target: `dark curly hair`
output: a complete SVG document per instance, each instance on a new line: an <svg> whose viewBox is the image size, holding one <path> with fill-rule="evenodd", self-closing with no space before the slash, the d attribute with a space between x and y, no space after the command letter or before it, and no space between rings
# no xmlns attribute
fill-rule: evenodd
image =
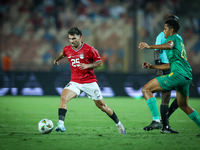
<svg viewBox="0 0 200 150"><path fill-rule="evenodd" d="M179 23L177 21L173 20L168 20L164 23L166 24L168 24L166 25L170 28L169 29L173 28L175 33L177 33L180 27Z"/></svg>
<svg viewBox="0 0 200 150"><path fill-rule="evenodd" d="M68 32L69 35L76 35L74 34L82 36L82 31L77 27L72 27Z"/></svg>

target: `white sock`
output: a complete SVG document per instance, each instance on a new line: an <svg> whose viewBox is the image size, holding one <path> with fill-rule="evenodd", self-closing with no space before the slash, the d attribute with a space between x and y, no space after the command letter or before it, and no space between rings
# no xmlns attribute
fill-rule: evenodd
<svg viewBox="0 0 200 150"><path fill-rule="evenodd" d="M120 121L115 125L118 126L122 124L122 123Z"/></svg>
<svg viewBox="0 0 200 150"><path fill-rule="evenodd" d="M157 120L152 120L158 122L160 123L160 119L155 119Z"/></svg>
<svg viewBox="0 0 200 150"><path fill-rule="evenodd" d="M63 125L64 125L64 121L63 120L59 120L59 123Z"/></svg>

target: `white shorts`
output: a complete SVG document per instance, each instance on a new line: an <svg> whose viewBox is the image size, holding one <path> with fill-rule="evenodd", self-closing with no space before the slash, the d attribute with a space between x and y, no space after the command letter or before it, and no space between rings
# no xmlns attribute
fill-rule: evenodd
<svg viewBox="0 0 200 150"><path fill-rule="evenodd" d="M83 92L85 92L87 94L88 98L92 98L94 100L101 100L103 98L102 95L102 94L98 85L96 82L81 84L74 82L69 82L64 88L64 89L68 89L74 91L77 95L78 96Z"/></svg>

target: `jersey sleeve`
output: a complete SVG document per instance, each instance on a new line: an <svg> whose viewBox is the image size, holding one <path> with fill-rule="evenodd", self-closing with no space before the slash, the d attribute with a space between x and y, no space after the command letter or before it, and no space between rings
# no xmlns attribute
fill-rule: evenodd
<svg viewBox="0 0 200 150"><path fill-rule="evenodd" d="M174 36L168 36L166 40L166 42L171 41L173 41L175 45L175 40Z"/></svg>
<svg viewBox="0 0 200 150"><path fill-rule="evenodd" d="M173 48L176 47L176 38L173 36L168 36L166 40L166 42L171 41L173 41L174 45Z"/></svg>
<svg viewBox="0 0 200 150"><path fill-rule="evenodd" d="M94 61L97 62L102 61L100 56L98 52L99 51L93 48L92 51L93 56L92 54L92 56Z"/></svg>
<svg viewBox="0 0 200 150"><path fill-rule="evenodd" d="M165 36L164 38L164 33L162 31L156 38L155 46L156 45L164 44L166 41ZM157 50L159 49L154 49Z"/></svg>
<svg viewBox="0 0 200 150"><path fill-rule="evenodd" d="M183 41L182 37L178 34L176 35Z"/></svg>

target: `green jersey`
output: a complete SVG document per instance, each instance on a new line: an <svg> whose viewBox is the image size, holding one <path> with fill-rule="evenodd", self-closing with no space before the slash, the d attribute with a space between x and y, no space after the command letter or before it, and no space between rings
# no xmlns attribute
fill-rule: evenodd
<svg viewBox="0 0 200 150"><path fill-rule="evenodd" d="M166 53L169 60L170 66L171 73L172 72L178 72L184 76L189 78L191 81L192 77L192 70L187 60L187 55L186 53L184 44L182 39L176 34L173 35L169 36L168 36L166 40L166 42L171 41L173 41L174 45L174 46L171 50L167 50Z"/></svg>

